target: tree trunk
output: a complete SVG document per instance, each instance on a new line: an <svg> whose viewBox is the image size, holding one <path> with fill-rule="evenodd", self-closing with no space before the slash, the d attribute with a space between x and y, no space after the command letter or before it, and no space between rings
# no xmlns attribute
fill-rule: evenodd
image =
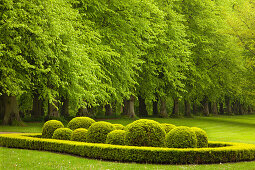
<svg viewBox="0 0 255 170"><path fill-rule="evenodd" d="M158 116L159 112L158 111L158 100L157 98L154 102L153 100L153 114L154 116Z"/></svg>
<svg viewBox="0 0 255 170"><path fill-rule="evenodd" d="M143 97L139 96L138 95L139 105L139 116L147 117L148 115L147 109L146 106L145 99Z"/></svg>
<svg viewBox="0 0 255 170"><path fill-rule="evenodd" d="M105 107L105 116L112 116L113 114L112 108L110 104L106 104Z"/></svg>
<svg viewBox="0 0 255 170"><path fill-rule="evenodd" d="M0 98L0 120L3 120L4 118L4 113L5 115L4 111L5 112L4 106L4 102L3 95L1 95Z"/></svg>
<svg viewBox="0 0 255 170"><path fill-rule="evenodd" d="M205 116L209 116L209 109L207 97L205 97L203 101L203 115Z"/></svg>
<svg viewBox="0 0 255 170"><path fill-rule="evenodd" d="M129 109L128 104L129 106L129 101L126 99L125 98L123 102L124 106L122 107L123 113L122 111L122 115L128 115L129 110L127 109Z"/></svg>
<svg viewBox="0 0 255 170"><path fill-rule="evenodd" d="M232 112L237 115L239 114L239 104L236 100L234 103L233 101L233 107Z"/></svg>
<svg viewBox="0 0 255 170"><path fill-rule="evenodd" d="M226 97L225 101L226 103L226 111L228 115L231 115L232 114L232 110L230 101L229 97Z"/></svg>
<svg viewBox="0 0 255 170"><path fill-rule="evenodd" d="M18 104L16 97L17 96L9 96L6 94L3 95L4 109L4 114L3 125L12 125L14 124L23 125L23 123L21 119L20 118Z"/></svg>
<svg viewBox="0 0 255 170"><path fill-rule="evenodd" d="M59 117L60 116L57 106L58 108L58 103L55 101L53 101L54 105L52 103L48 103L48 116L51 117Z"/></svg>
<svg viewBox="0 0 255 170"><path fill-rule="evenodd" d="M191 105L189 101L190 100L184 100L185 108L185 116L188 117L192 117L191 112Z"/></svg>
<svg viewBox="0 0 255 170"><path fill-rule="evenodd" d="M68 117L70 115L69 112L69 99L67 98L62 97L61 101L62 103L61 110L60 114L61 112L61 116L66 117Z"/></svg>
<svg viewBox="0 0 255 170"><path fill-rule="evenodd" d="M212 113L212 102L209 101L208 103L209 113Z"/></svg>
<svg viewBox="0 0 255 170"><path fill-rule="evenodd" d="M224 115L224 106L222 102L221 101L219 105L220 105L219 113L220 115Z"/></svg>
<svg viewBox="0 0 255 170"><path fill-rule="evenodd" d="M39 99L39 94L35 93L33 96L33 104L32 108L31 117L35 117L36 118L44 116L43 101L42 99Z"/></svg>
<svg viewBox="0 0 255 170"><path fill-rule="evenodd" d="M218 110L217 103L215 102L213 102L211 107L212 111L212 114L217 115L218 115Z"/></svg>
<svg viewBox="0 0 255 170"><path fill-rule="evenodd" d="M132 118L136 117L134 107L135 97L132 95L131 95L129 100L128 101L129 105L128 103L128 115L131 119Z"/></svg>
<svg viewBox="0 0 255 170"><path fill-rule="evenodd" d="M244 109L243 104L239 103L239 113L240 115L244 115Z"/></svg>
<svg viewBox="0 0 255 170"><path fill-rule="evenodd" d="M174 103L172 115L174 117L179 117L179 100L178 99L174 99Z"/></svg>
<svg viewBox="0 0 255 170"><path fill-rule="evenodd" d="M165 118L169 117L168 116L166 106L166 101L164 97L161 97L160 113L159 116Z"/></svg>

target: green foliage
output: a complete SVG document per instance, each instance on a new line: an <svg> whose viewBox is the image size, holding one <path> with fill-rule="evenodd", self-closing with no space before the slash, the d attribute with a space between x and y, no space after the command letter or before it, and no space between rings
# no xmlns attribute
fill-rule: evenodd
<svg viewBox="0 0 255 170"><path fill-rule="evenodd" d="M71 136L73 132L71 129L67 128L59 128L55 130L52 137L54 139L66 140L70 140L71 138Z"/></svg>
<svg viewBox="0 0 255 170"><path fill-rule="evenodd" d="M126 127L121 124L113 124L116 130L124 130L125 128Z"/></svg>
<svg viewBox="0 0 255 170"><path fill-rule="evenodd" d="M106 143L108 144L119 145L125 145L125 139L126 131L122 130L114 130L109 133L108 134L106 139Z"/></svg>
<svg viewBox="0 0 255 170"><path fill-rule="evenodd" d="M164 142L166 133L165 132L161 127L159 123L153 120L144 119L140 119L133 122L126 126L125 130L127 131L125 139L125 143L126 145L137 146L148 146L159 147L164 146Z"/></svg>
<svg viewBox="0 0 255 170"><path fill-rule="evenodd" d="M75 129L72 133L71 138L70 140L75 141L86 142L86 141L88 130L84 128L77 128L79 129Z"/></svg>
<svg viewBox="0 0 255 170"><path fill-rule="evenodd" d="M45 122L42 128L42 137L47 138L52 138L54 131L59 128L63 128L65 126L62 124L63 123L57 120L50 120L46 122Z"/></svg>
<svg viewBox="0 0 255 170"><path fill-rule="evenodd" d="M197 146L197 139L196 134L191 128L183 126L179 126L170 131L166 136L166 146L170 148L196 148Z"/></svg>
<svg viewBox="0 0 255 170"><path fill-rule="evenodd" d="M74 118L68 123L67 127L73 130L80 128L84 128L87 129L94 123L96 122L92 119L88 117L76 117Z"/></svg>
<svg viewBox="0 0 255 170"><path fill-rule="evenodd" d="M206 132L200 128L196 127L192 127L191 130L193 130L195 132L197 139L197 147L199 148L208 147L208 138Z"/></svg>
<svg viewBox="0 0 255 170"><path fill-rule="evenodd" d="M166 133L166 134L172 130L172 129L176 128L176 126L172 124L165 123L161 123L162 130L163 129L164 129Z"/></svg>
<svg viewBox="0 0 255 170"><path fill-rule="evenodd" d="M0 145L7 147L14 147L28 149L52 151L73 154L84 157L93 158L116 161L147 163L154 163L161 164L165 163L170 164L202 164L232 162L255 160L255 145L251 144L238 143L216 142L209 142L209 147L209 148L199 148L195 149L191 148L185 149L170 148L146 147L124 146L116 145L89 143L84 143L72 141L65 141L50 139L36 138L30 137L33 135L39 135L37 134L0 134Z"/></svg>
<svg viewBox="0 0 255 170"><path fill-rule="evenodd" d="M113 126L111 123L102 121L98 121L100 122L97 122L91 125L88 130L87 137L87 142L96 143L105 143L107 136L107 134L114 130L115 130L114 124Z"/></svg>

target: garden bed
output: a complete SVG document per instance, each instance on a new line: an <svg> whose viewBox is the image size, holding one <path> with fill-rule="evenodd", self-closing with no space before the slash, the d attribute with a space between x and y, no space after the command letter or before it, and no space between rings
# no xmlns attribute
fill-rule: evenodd
<svg viewBox="0 0 255 170"><path fill-rule="evenodd" d="M39 138L41 134L39 133L22 133L20 134L0 134L0 145L7 147L20 148L38 150L52 151L72 154L81 156L83 157L99 159L115 161L128 162L153 163L176 164L196 164L219 163L229 162L248 161L255 160L255 145L251 144L238 143L220 142L209 142L209 148L189 148L185 149L171 148L147 147L127 146L104 144L92 143L78 142L72 141L51 139Z"/></svg>

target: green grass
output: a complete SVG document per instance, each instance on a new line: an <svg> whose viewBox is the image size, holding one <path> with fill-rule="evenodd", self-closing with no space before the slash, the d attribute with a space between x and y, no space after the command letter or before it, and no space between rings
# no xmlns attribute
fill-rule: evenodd
<svg viewBox="0 0 255 170"><path fill-rule="evenodd" d="M70 155L39 151L18 149L2 148L1 146L0 151L1 160L0 165L0 169L207 169L226 169L247 170L251 169L255 170L255 161L249 162L245 162L221 164L201 165L168 165L125 163L112 162L83 158ZM206 130L210 141L216 141L241 142L255 144L255 115L246 115L244 116L231 116L209 117L203 117L172 119L167 119L153 118L157 121L163 123L171 123L177 125L196 126ZM20 127L0 126L0 131L25 132L41 132L42 123L27 123L27 127ZM111 120L105 120L114 123L119 123L126 125L133 121L128 119L113 119Z"/></svg>

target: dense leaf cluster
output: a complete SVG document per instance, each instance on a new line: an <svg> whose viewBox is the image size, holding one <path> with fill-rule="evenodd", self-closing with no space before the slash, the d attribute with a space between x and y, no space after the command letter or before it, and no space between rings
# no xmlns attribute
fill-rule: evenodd
<svg viewBox="0 0 255 170"><path fill-rule="evenodd" d="M186 103L202 104L206 115L208 102L215 103L226 103L225 108L232 104L241 108L254 106L254 74L254 11L253 13L254 3L247 0L243 2L239 0L222 1L200 0L169 1L157 0L115 0L111 1L99 0L84 1L80 0L73 1L55 0L36 0L32 2L27 0L1 0L0 10L0 105L2 96L17 96L20 103L20 107L25 111L36 108L36 101L41 101L44 111L50 103L56 108L68 105L74 113L79 109L87 109L93 106L120 103L134 96L144 99L146 103L160 101L163 109L165 101L171 98L177 102L184 99ZM1 119L4 111L0 110ZM162 109L162 113L167 112Z"/></svg>

